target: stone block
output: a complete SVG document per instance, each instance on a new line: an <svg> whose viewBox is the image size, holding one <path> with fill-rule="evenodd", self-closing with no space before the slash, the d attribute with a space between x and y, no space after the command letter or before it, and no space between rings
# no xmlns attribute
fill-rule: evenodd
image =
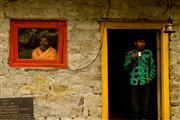
<svg viewBox="0 0 180 120"><path fill-rule="evenodd" d="M92 107L97 108L101 106L101 96L99 95L92 94L88 94L86 95L85 95L84 99L84 103L83 116L87 117L88 115L89 117L90 108L94 108Z"/></svg>
<svg viewBox="0 0 180 120"><path fill-rule="evenodd" d="M63 117L59 120L72 120L72 118L67 117Z"/></svg>
<svg viewBox="0 0 180 120"><path fill-rule="evenodd" d="M101 117L101 107L95 107L97 108L91 107L93 108L89 108L89 110L88 115L95 118L97 117Z"/></svg>
<svg viewBox="0 0 180 120"><path fill-rule="evenodd" d="M6 88L8 87L5 87L1 88L1 94L2 96L0 97L10 98L14 96L14 91L13 87L8 88L10 87Z"/></svg>
<svg viewBox="0 0 180 120"><path fill-rule="evenodd" d="M96 80L94 83L94 94L101 94L102 90L102 86L100 85L102 85L100 81Z"/></svg>
<svg viewBox="0 0 180 120"><path fill-rule="evenodd" d="M86 120L101 120L101 118L99 117L87 117Z"/></svg>
<svg viewBox="0 0 180 120"><path fill-rule="evenodd" d="M83 117L79 117L74 119L72 120L87 120Z"/></svg>
<svg viewBox="0 0 180 120"><path fill-rule="evenodd" d="M180 113L180 111L178 106L176 107L171 106L171 113L172 115L176 115Z"/></svg>
<svg viewBox="0 0 180 120"><path fill-rule="evenodd" d="M69 89L71 94L82 94L93 93L93 90L88 86L77 84L73 85L72 85L70 89Z"/></svg>
<svg viewBox="0 0 180 120"><path fill-rule="evenodd" d="M59 117L53 116L49 117L47 117L47 120L59 120Z"/></svg>
<svg viewBox="0 0 180 120"><path fill-rule="evenodd" d="M101 106L102 102L101 104L101 95L97 95L89 93L90 94L85 95L84 98L84 103L85 107L97 107Z"/></svg>
<svg viewBox="0 0 180 120"><path fill-rule="evenodd" d="M171 94L171 101L178 101L179 99L180 98L178 90L177 92L173 91Z"/></svg>
<svg viewBox="0 0 180 120"><path fill-rule="evenodd" d="M78 107L80 106L73 106L71 112L71 116L76 117L84 115L83 114L83 107L82 106Z"/></svg>

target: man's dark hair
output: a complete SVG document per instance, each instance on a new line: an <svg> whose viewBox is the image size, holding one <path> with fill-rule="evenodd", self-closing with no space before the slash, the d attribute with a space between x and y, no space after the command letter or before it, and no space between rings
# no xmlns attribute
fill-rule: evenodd
<svg viewBox="0 0 180 120"><path fill-rule="evenodd" d="M42 35L41 34L40 39L43 38L47 38L45 39L49 40L49 37L46 35Z"/></svg>
<svg viewBox="0 0 180 120"><path fill-rule="evenodd" d="M137 42L138 40L142 40L146 41L146 39L144 35L143 34L139 34L134 38L134 42Z"/></svg>

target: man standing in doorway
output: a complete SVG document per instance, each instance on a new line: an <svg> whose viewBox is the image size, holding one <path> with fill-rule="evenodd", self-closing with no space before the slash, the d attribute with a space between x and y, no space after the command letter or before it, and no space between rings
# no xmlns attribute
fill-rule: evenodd
<svg viewBox="0 0 180 120"><path fill-rule="evenodd" d="M145 46L145 42L144 38L139 38L141 39L137 39L134 41L135 49L132 50L127 52L125 58L124 66L125 70L129 72L130 74L130 86L131 100L133 112L132 113L133 120L148 120L149 118L149 89L151 81L155 78L155 68L153 56L152 51L144 48Z"/></svg>

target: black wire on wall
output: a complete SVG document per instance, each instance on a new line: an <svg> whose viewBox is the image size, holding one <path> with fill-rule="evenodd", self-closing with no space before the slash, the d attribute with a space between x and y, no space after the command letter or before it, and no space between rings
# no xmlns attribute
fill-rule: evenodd
<svg viewBox="0 0 180 120"><path fill-rule="evenodd" d="M94 59L88 64L83 67L74 69L68 68L70 70L75 71L77 71L75 72L80 71L87 68L93 64L97 59L101 52L103 43L103 35L105 26L109 15L109 13L111 6L111 0L106 1L108 2L108 6L105 18L104 19L103 25L102 26L102 30L103 32L101 36L101 41L100 46L96 55Z"/></svg>

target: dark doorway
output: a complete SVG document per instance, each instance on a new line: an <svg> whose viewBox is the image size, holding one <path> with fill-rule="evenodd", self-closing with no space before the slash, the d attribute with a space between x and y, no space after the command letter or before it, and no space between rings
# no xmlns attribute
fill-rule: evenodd
<svg viewBox="0 0 180 120"><path fill-rule="evenodd" d="M109 113L109 120L131 120L131 108L129 90L129 81L128 74L124 69L123 67L124 63L124 59L126 52L130 50L134 47L133 40L135 38L143 34L145 36L146 42L146 48L148 48L152 50L154 56L156 67L157 65L157 36L158 31L156 30L135 29L108 29L108 87ZM151 83L150 90L151 88L150 103L150 119L153 120L157 120L157 83L156 79Z"/></svg>

